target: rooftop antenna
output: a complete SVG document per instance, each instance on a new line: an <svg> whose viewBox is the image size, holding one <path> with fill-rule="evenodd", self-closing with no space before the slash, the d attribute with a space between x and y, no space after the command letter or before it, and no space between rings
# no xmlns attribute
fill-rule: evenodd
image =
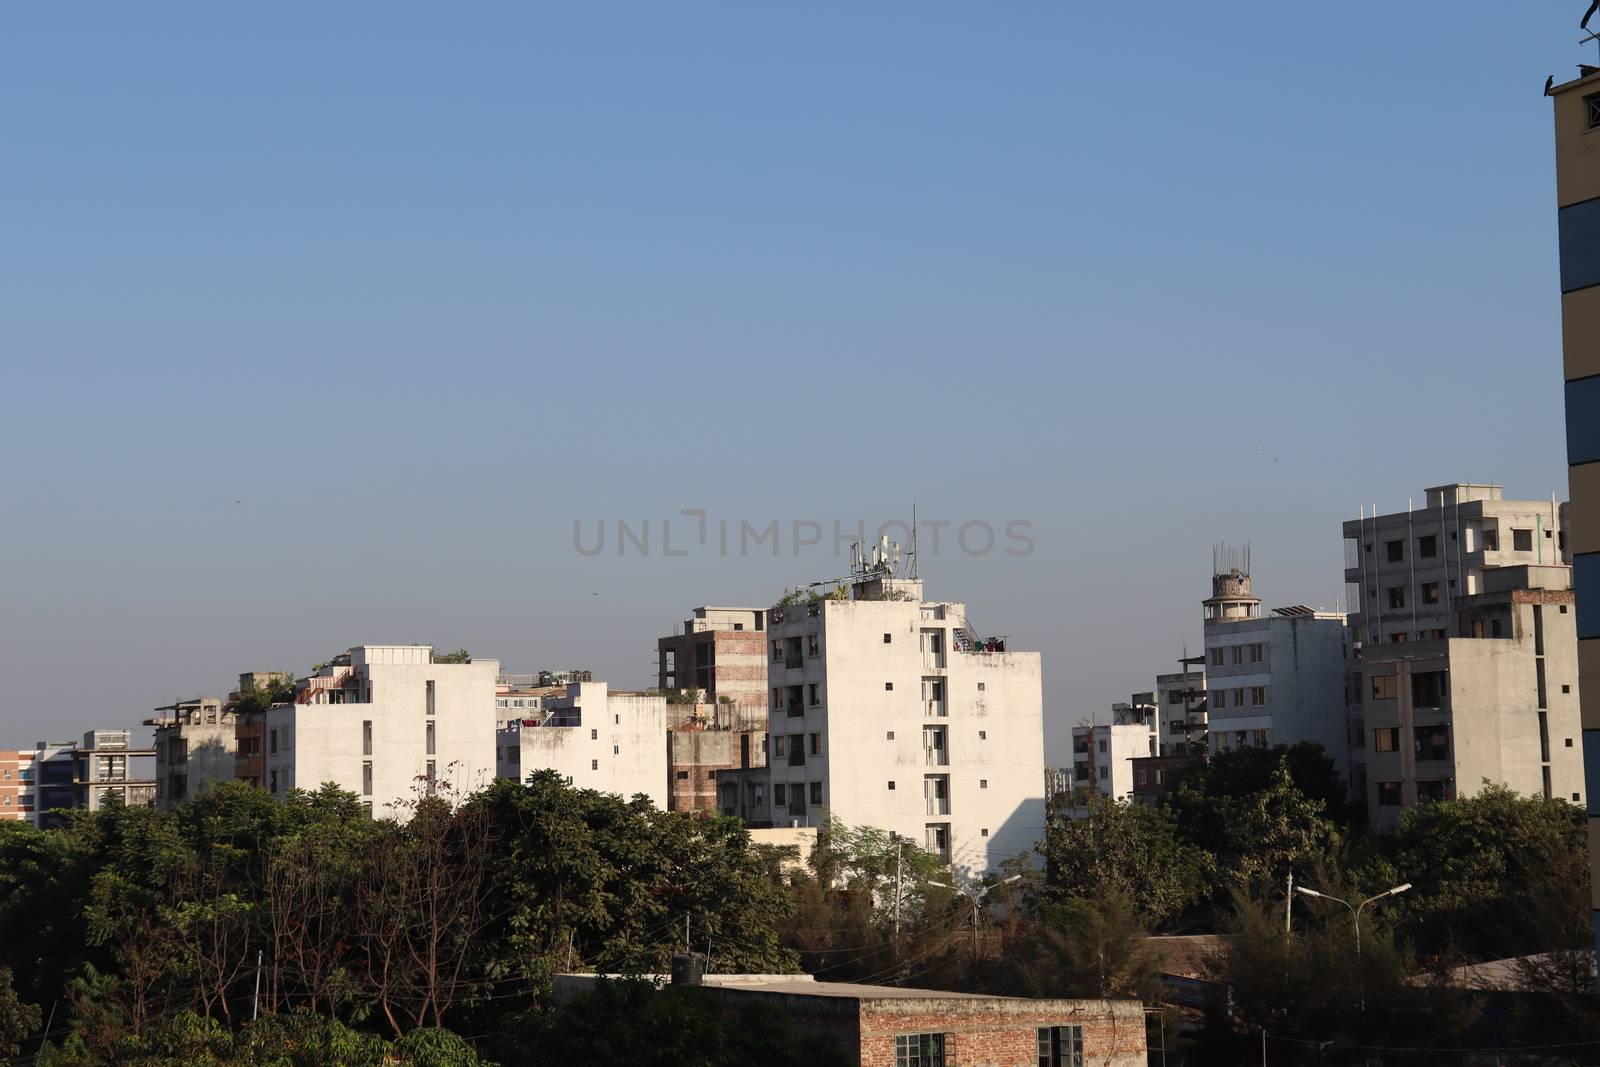
<svg viewBox="0 0 1600 1067"><path fill-rule="evenodd" d="M1595 41L1600 41L1600 33L1588 29L1588 23L1600 8L1600 0L1593 0L1580 21L1580 29L1585 31L1585 36L1579 40L1580 45Z"/></svg>
<svg viewBox="0 0 1600 1067"><path fill-rule="evenodd" d="M909 550L907 556L907 578L914 580L918 578L917 557L917 503L915 497L913 500L912 517Z"/></svg>

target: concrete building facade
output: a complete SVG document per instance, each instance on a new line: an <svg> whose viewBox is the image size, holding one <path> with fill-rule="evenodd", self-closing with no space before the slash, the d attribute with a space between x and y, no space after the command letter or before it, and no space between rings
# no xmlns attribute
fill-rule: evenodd
<svg viewBox="0 0 1600 1067"><path fill-rule="evenodd" d="M1343 777L1349 777L1345 690L1349 656L1347 619L1341 613L1317 611L1304 606L1276 609L1263 617L1260 600L1253 594L1247 559L1245 567L1214 568L1211 596L1204 601L1204 631L1208 749L1212 754L1246 747L1261 748L1311 741L1323 746Z"/></svg>
<svg viewBox="0 0 1600 1067"><path fill-rule="evenodd" d="M33 757L34 824L46 828L64 825L68 810L97 810L108 803L118 802L131 807L149 807L154 801L154 749L135 747L130 730L87 730L80 743L38 741Z"/></svg>
<svg viewBox="0 0 1600 1067"><path fill-rule="evenodd" d="M495 775L496 689L498 661L475 659L467 663L434 663L431 645L365 645L353 647L298 684L293 703L273 707L265 713L267 789L281 799L294 789L313 790L329 782L358 795L373 816L404 820L420 796L446 789L461 796L486 787Z"/></svg>
<svg viewBox="0 0 1600 1067"><path fill-rule="evenodd" d="M1045 815L1042 689L1040 654L1008 650L1006 639L980 637L961 602L925 601L920 580L892 578L882 567L859 575L841 595L782 604L767 611L768 673L770 696L768 765L764 773L741 771L730 775L750 797L759 778L766 784L754 815L760 825L820 825L830 815L847 824L875 826L918 842L959 869L979 874L1014 856L1029 854L1042 835Z"/></svg>
<svg viewBox="0 0 1600 1067"><path fill-rule="evenodd" d="M235 778L236 772L236 728L233 714L219 698L197 697L154 709L157 716L144 722L154 730L154 747L156 755L155 788L155 805L158 810L171 810L210 785Z"/></svg>
<svg viewBox="0 0 1600 1067"><path fill-rule="evenodd" d="M627 799L641 793L661 808L667 807L667 703L662 695L610 690L604 681L570 683L562 694L539 696L537 707L524 707L525 714L504 720L496 734L497 776L523 782L535 771L553 770L575 787L617 794Z"/></svg>
<svg viewBox="0 0 1600 1067"><path fill-rule="evenodd" d="M1584 803L1585 792L1580 723L1576 621L1569 567L1500 567L1484 572L1480 593L1455 598L1457 616L1444 638L1367 646L1352 672L1352 689L1359 697L1358 709L1368 813L1376 829L1390 830L1404 808L1432 800L1471 795L1486 781L1505 785L1517 793Z"/></svg>
<svg viewBox="0 0 1600 1067"><path fill-rule="evenodd" d="M1551 90L1553 101L1567 453L1572 516L1571 558L1576 615L1591 873L1597 949L1600 953L1600 133L1600 74L1589 68L1578 77Z"/></svg>
<svg viewBox="0 0 1600 1067"><path fill-rule="evenodd" d="M1183 671L1157 675L1155 683L1155 702L1157 706L1158 754L1164 756L1203 755L1208 747L1207 729L1208 713L1206 678L1204 667L1205 656L1182 660Z"/></svg>

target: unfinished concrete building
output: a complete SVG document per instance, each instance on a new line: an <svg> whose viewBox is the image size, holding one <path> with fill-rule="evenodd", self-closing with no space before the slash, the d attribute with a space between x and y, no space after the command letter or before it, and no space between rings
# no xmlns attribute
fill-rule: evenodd
<svg viewBox="0 0 1600 1067"><path fill-rule="evenodd" d="M1550 501L1507 501L1498 485L1458 483L1426 489L1426 507L1382 516L1365 514L1344 524L1346 576L1354 647L1350 676L1348 720L1353 787L1366 798L1373 826L1392 828L1402 809L1428 800L1468 795L1489 781L1523 793L1581 802L1586 793L1582 779L1575 605L1567 540L1568 505Z"/></svg>
<svg viewBox="0 0 1600 1067"><path fill-rule="evenodd" d="M153 728L156 758L155 805L158 810L171 810L213 783L234 779L236 771L236 727L233 713L217 697L196 697L153 709L157 716L143 723Z"/></svg>
<svg viewBox="0 0 1600 1067"><path fill-rule="evenodd" d="M718 810L717 773L765 766L768 711L765 613L763 609L701 606L682 625L682 632L658 639L658 686L669 695L667 745L668 773L667 807L671 810Z"/></svg>

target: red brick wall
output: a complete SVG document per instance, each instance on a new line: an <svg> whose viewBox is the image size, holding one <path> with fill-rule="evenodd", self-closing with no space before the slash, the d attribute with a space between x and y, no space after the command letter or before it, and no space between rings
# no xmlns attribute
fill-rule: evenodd
<svg viewBox="0 0 1600 1067"><path fill-rule="evenodd" d="M1147 1057L1142 1005L1132 1001L1045 1001L997 998L936 1000L930 999L867 1000L861 1003L861 1067L895 1067L895 1035L939 1032L947 1035L947 1062L962 1067L1038 1067L1037 1029L1044 1026L1078 1025L1084 1028L1084 1050L1086 1063L1108 1067L1144 1067Z"/></svg>

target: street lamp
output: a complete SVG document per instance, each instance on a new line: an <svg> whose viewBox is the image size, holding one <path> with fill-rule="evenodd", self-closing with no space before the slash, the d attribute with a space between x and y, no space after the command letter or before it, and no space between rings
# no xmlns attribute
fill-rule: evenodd
<svg viewBox="0 0 1600 1067"><path fill-rule="evenodd" d="M1406 892L1412 888L1411 883L1403 883L1366 899L1355 906L1340 898L1302 886L1294 886L1295 891L1310 897L1334 901L1343 905L1352 913L1354 926L1360 1008L1363 1016L1365 1012L1364 977L1363 973L1360 932L1360 914L1365 907L1375 902Z"/></svg>
<svg viewBox="0 0 1600 1067"><path fill-rule="evenodd" d="M977 954L978 946L979 905L981 901L990 891L998 886L1014 883L1020 880L1021 874L1011 876L991 885L978 887L975 892L972 886L963 887L931 880L928 884L950 889L968 898L972 906L973 942L974 958Z"/></svg>

